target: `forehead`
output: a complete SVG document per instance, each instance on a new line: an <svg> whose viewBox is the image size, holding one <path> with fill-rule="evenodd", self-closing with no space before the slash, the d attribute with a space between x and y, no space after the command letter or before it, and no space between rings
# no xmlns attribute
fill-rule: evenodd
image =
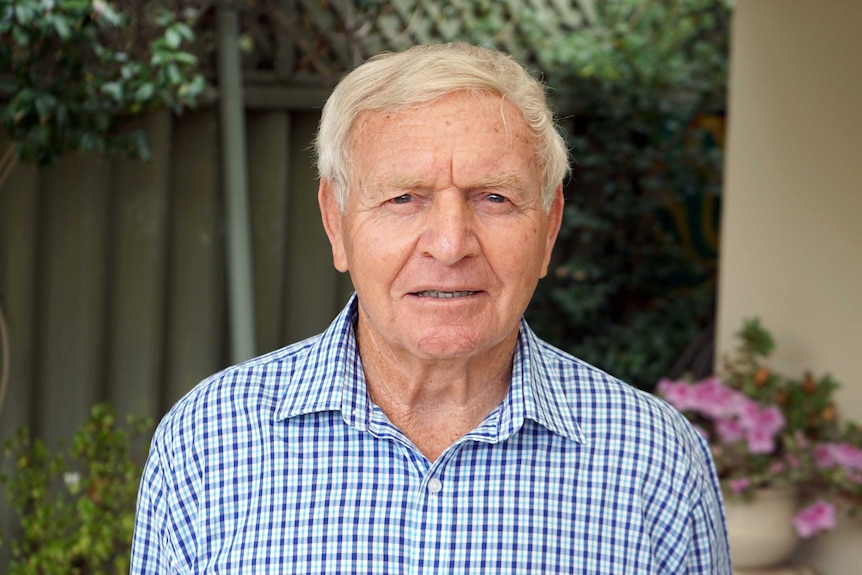
<svg viewBox="0 0 862 575"><path fill-rule="evenodd" d="M409 171L440 168L439 163L449 163L451 168L474 169L480 166L487 170L520 171L533 171L537 162L536 139L516 106L501 96L485 92L473 93L460 91L451 93L425 103L384 110L365 111L359 115L351 131L350 146L356 168L362 172L405 169ZM525 177L534 175L523 173Z"/></svg>

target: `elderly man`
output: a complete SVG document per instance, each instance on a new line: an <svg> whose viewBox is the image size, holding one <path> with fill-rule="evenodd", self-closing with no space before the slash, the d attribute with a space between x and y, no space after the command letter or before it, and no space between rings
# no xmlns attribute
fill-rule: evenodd
<svg viewBox="0 0 862 575"><path fill-rule="evenodd" d="M546 273L563 212L562 180L568 170L565 145L556 130L541 85L504 54L460 44L422 46L374 58L345 77L325 105L316 144L320 174L319 205L337 269L349 272L357 293L323 334L226 370L201 383L166 416L156 432L141 486L132 557L132 573L550 573L619 574L731 573L720 496L707 446L689 424L669 406L540 341L521 318L539 280Z"/></svg>

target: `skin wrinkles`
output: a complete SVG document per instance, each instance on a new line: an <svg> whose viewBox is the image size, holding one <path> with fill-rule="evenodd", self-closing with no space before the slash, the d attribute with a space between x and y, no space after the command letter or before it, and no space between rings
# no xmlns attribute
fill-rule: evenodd
<svg viewBox="0 0 862 575"><path fill-rule="evenodd" d="M384 112L363 112L351 133L354 174L344 211L339 210L328 182L321 181L319 199L337 270L349 271L360 300L356 335L371 397L431 461L449 445L480 422L506 395L520 319L540 277L544 277L561 218L563 201L561 187L548 213L541 206L541 172L535 162L535 145L524 119L512 104L488 93L469 97L456 92L420 106ZM428 297L439 292L469 292L465 297L446 298Z"/></svg>

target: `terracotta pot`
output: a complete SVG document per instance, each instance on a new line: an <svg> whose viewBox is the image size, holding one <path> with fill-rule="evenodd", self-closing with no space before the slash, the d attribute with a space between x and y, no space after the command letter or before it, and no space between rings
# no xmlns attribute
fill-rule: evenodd
<svg viewBox="0 0 862 575"><path fill-rule="evenodd" d="M787 560L797 546L799 539L792 524L797 502L795 490L790 489L762 489L757 491L754 498L748 503L725 495L725 507L732 561L735 569L757 569L780 566Z"/></svg>

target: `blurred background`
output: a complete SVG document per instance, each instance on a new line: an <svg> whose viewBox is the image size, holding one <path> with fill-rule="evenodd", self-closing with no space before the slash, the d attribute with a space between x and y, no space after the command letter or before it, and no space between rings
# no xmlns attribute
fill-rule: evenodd
<svg viewBox="0 0 862 575"><path fill-rule="evenodd" d="M0 442L13 438L21 426L50 446L71 439L97 404L156 421L199 380L229 365L318 333L325 328L352 293L349 278L334 271L316 206L316 174L310 147L323 103L337 79L371 55L420 43L459 40L506 50L544 79L572 151L575 170L566 187L566 218L549 277L542 281L527 314L533 328L548 341L649 392L661 378L711 374L744 318L760 317L780 342L772 362L782 370L828 372L843 384L837 394L841 417L862 421L862 226L862 164L859 160L862 105L862 4L854 0L504 0L397 0L91 1L1 0L0 291L3 385L0 389ZM796 557L826 574L851 574L862 559L860 526L848 520L840 529L801 547ZM137 453L129 453L128 485L115 519L126 522L149 432L144 430ZM17 528L10 505L0 497L0 573L8 563ZM12 478L23 466L12 457L0 467ZM67 485L75 485L74 469L55 471Z"/></svg>

